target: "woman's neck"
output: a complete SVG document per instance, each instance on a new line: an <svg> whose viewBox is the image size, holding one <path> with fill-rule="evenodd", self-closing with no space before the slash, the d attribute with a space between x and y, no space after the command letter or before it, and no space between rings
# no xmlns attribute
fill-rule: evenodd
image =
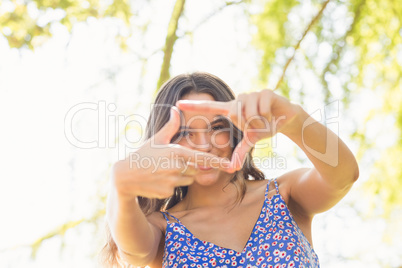
<svg viewBox="0 0 402 268"><path fill-rule="evenodd" d="M236 186L229 181L233 178L233 174L228 174L223 176L222 176L213 184L205 186L200 184L196 182L189 186L187 193L181 203L184 210L189 210L198 208L203 207L224 207L233 205L237 197L237 190Z"/></svg>

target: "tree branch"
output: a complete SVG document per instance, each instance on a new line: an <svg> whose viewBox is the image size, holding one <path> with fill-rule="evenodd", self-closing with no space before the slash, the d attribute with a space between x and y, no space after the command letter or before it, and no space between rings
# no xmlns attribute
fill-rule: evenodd
<svg viewBox="0 0 402 268"><path fill-rule="evenodd" d="M38 250L44 241L59 235L63 236L67 230L71 229L76 227L82 223L92 223L96 221L101 217L105 215L105 209L101 209L101 210L96 211L94 215L92 217L88 218L84 218L79 220L67 222L58 227L54 230L49 232L45 235L39 238L34 242L31 244L19 245L9 248L7 248L0 250L0 253L11 250L14 250L19 248L30 247L32 250L31 256L34 258L35 257Z"/></svg>
<svg viewBox="0 0 402 268"><path fill-rule="evenodd" d="M278 89L280 85L283 80L287 69L292 60L294 59L296 52L300 46L300 45L304 38L310 30L313 25L317 22L319 18L322 14L330 0L327 0L322 6L320 10L317 14L312 20L305 30L302 36L298 42L294 47L293 55L289 58L284 67L282 74L275 87L274 90Z"/></svg>
<svg viewBox="0 0 402 268"><path fill-rule="evenodd" d="M105 211L106 210L102 209L98 211L91 217L75 221L70 221L60 226L53 231L50 232L44 236L38 239L33 243L29 246L32 248L32 257L35 257L38 249L39 249L42 243L46 240L58 235L64 235L67 230L71 229L76 227L82 223L86 222L87 223L95 222L97 220L101 217L105 215Z"/></svg>
<svg viewBox="0 0 402 268"><path fill-rule="evenodd" d="M325 74L329 71L332 64L337 64L341 58L341 54L346 44L346 40L348 36L352 33L360 17L362 8L365 4L365 0L361 0L359 4L357 4L356 9L355 7L354 14L355 14L352 22L349 28L340 40L338 41L336 46L335 46L333 55L328 63L322 72L321 76L321 80L324 86L324 91L325 89L326 93L325 101L328 102L329 98L329 93L328 84L325 79Z"/></svg>
<svg viewBox="0 0 402 268"><path fill-rule="evenodd" d="M240 1L235 1L227 2L209 14L196 24L194 28L190 31L186 31L185 33L178 37L179 38L181 38L185 36L194 32L195 31L206 22L220 12L227 7L234 5L240 4L245 2L248 0L238 0Z"/></svg>
<svg viewBox="0 0 402 268"><path fill-rule="evenodd" d="M159 79L157 85L157 89L159 89L163 83L169 79L170 75L170 63L174 45L177 39L177 35L176 33L178 26L178 22L183 12L184 8L185 0L176 0L175 6L174 6L171 18L169 22L167 34L165 44L163 51L164 51L164 56L160 74Z"/></svg>

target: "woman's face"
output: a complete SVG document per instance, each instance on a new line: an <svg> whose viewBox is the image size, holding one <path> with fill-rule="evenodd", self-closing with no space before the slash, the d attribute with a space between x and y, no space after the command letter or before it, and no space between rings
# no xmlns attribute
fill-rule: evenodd
<svg viewBox="0 0 402 268"><path fill-rule="evenodd" d="M175 143L182 145L191 149L210 153L220 157L224 157L230 159L232 154L232 148L230 143L231 137L230 138L231 132L227 121L222 115L206 114L201 114L196 112L182 111L184 116L184 122L181 122L180 130L178 132L176 136ZM205 167L199 164L198 166L200 171L196 177L196 182L203 185L208 185L212 184L224 173L218 169ZM214 101L214 98L210 95L206 93L189 93L182 98L182 100L205 100Z"/></svg>

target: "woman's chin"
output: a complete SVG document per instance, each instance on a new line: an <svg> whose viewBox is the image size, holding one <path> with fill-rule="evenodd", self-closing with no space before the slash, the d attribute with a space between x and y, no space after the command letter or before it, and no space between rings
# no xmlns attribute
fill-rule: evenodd
<svg viewBox="0 0 402 268"><path fill-rule="evenodd" d="M199 184L203 186L207 186L212 185L217 182L217 181L219 177L219 171L215 169L212 170L204 171L197 174L195 178L195 181Z"/></svg>

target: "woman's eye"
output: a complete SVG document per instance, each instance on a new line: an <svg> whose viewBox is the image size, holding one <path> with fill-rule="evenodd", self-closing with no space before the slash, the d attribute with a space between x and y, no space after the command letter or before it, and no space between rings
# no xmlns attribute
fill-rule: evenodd
<svg viewBox="0 0 402 268"><path fill-rule="evenodd" d="M189 135L192 133L189 131L182 131L182 133L181 131L179 135L184 137Z"/></svg>
<svg viewBox="0 0 402 268"><path fill-rule="evenodd" d="M184 137L188 136L191 133L188 131L183 131L176 133L171 140L171 142L175 143L178 142Z"/></svg>
<svg viewBox="0 0 402 268"><path fill-rule="evenodd" d="M225 127L222 125L215 125L217 126L214 126L213 125L212 130L216 131L217 130L223 129Z"/></svg>

